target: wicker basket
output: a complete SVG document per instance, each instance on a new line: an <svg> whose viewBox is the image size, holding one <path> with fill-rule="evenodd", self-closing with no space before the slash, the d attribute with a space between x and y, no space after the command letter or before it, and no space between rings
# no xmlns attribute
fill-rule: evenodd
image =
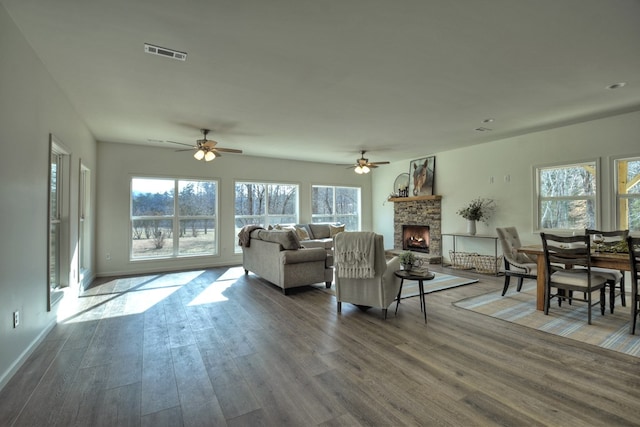
<svg viewBox="0 0 640 427"><path fill-rule="evenodd" d="M474 266L477 272L487 274L497 274L501 266L503 256L501 255L497 257L488 255L477 255L473 260Z"/></svg>
<svg viewBox="0 0 640 427"><path fill-rule="evenodd" d="M472 269L475 267L474 262L474 258L478 256L478 253L460 252L455 252L450 250L449 253L451 264L450 268L463 269Z"/></svg>

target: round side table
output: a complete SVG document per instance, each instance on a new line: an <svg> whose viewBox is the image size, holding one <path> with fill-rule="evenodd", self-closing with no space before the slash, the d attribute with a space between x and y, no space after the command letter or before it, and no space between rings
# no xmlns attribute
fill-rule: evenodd
<svg viewBox="0 0 640 427"><path fill-rule="evenodd" d="M425 280L432 280L436 275L432 272L425 273L413 272L410 270L398 270L393 273L401 279L400 288L397 297L397 301L395 313L397 314L398 307L400 302L402 289L404 280L411 280L418 281L420 304L421 312L425 313L424 314L424 319L426 324L427 322L426 306L423 282Z"/></svg>

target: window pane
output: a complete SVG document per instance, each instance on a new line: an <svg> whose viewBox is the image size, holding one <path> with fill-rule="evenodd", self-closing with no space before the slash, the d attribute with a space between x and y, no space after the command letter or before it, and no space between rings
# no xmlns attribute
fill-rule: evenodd
<svg viewBox="0 0 640 427"><path fill-rule="evenodd" d="M265 200L266 196L266 187L264 184L244 183L237 183L235 187L235 209L236 215L264 215L266 208Z"/></svg>
<svg viewBox="0 0 640 427"><path fill-rule="evenodd" d="M268 185L268 215L295 215L297 211L297 186L277 184Z"/></svg>
<svg viewBox="0 0 640 427"><path fill-rule="evenodd" d="M173 198L174 192L174 180L133 178L132 181L132 216L164 216L173 215L174 211L174 202Z"/></svg>
<svg viewBox="0 0 640 427"><path fill-rule="evenodd" d="M180 227L180 235L178 241L179 255L187 255L210 254L215 253L215 247L216 237L215 224L214 220L208 219L189 219L179 221Z"/></svg>
<svg viewBox="0 0 640 427"><path fill-rule="evenodd" d="M549 168L540 169L540 183L539 194L543 197L594 196L596 191L595 167L595 163L588 163L588 164Z"/></svg>
<svg viewBox="0 0 640 427"><path fill-rule="evenodd" d="M215 216L216 212L216 198L217 190L215 182L195 181L190 181L180 180L178 183L178 189L179 193L178 197L179 215L184 216Z"/></svg>
<svg viewBox="0 0 640 427"><path fill-rule="evenodd" d="M173 255L172 234L172 219L152 219L150 220L133 220L132 253L132 258L155 257L165 257Z"/></svg>
<svg viewBox="0 0 640 427"><path fill-rule="evenodd" d="M346 225L345 226L345 230L358 230L359 228L359 221L357 216L342 216L338 215L336 218L335 222Z"/></svg>
<svg viewBox="0 0 640 427"><path fill-rule="evenodd" d="M545 200L540 203L540 210L539 215L540 219L540 227L544 229L573 229L596 228L595 213L595 209L594 202L590 200Z"/></svg>
<svg viewBox="0 0 640 427"><path fill-rule="evenodd" d="M217 243L215 230L217 226L217 181L210 181L146 178L133 178L131 198L132 214L132 245L131 259L157 257L161 258L196 255L211 255L217 253ZM177 187L177 198L174 197Z"/></svg>
<svg viewBox="0 0 640 427"><path fill-rule="evenodd" d="M343 214L357 215L359 210L359 190L354 188L350 188L338 187L336 190L336 212L338 215Z"/></svg>
<svg viewBox="0 0 640 427"><path fill-rule="evenodd" d="M632 232L640 231L640 158L632 158L630 159L622 159L616 161L616 173L618 209L617 224L617 229L628 229Z"/></svg>
<svg viewBox="0 0 640 427"><path fill-rule="evenodd" d="M345 224L345 230L356 231L360 229L360 188L346 187L316 186L312 186L312 221L316 223L323 222L333 222Z"/></svg>
<svg viewBox="0 0 640 427"><path fill-rule="evenodd" d="M314 215L332 215L334 212L334 187L314 186L312 189L312 211Z"/></svg>

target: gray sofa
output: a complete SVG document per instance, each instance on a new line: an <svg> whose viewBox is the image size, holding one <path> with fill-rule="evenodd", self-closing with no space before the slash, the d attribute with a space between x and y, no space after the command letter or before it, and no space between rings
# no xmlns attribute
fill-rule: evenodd
<svg viewBox="0 0 640 427"><path fill-rule="evenodd" d="M243 253L243 266L246 275L251 272L282 288L285 295L292 288L305 286L324 282L327 288L330 288L333 278L333 258L325 248L318 247L310 248L302 248L296 232L289 230L275 230L255 229L249 233L250 238L245 242L241 242Z"/></svg>
<svg viewBox="0 0 640 427"><path fill-rule="evenodd" d="M331 253L333 246L333 238L336 233L344 230L344 226L331 223L312 223L308 224L296 224L295 227L299 229L305 229L309 238L305 239L298 230L298 235L301 245L306 248L319 247L323 248Z"/></svg>

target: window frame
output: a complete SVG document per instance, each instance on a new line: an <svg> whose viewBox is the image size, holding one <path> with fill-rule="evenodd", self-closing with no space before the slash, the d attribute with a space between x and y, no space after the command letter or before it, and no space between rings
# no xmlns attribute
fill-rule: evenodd
<svg viewBox="0 0 640 427"><path fill-rule="evenodd" d="M615 228L620 230L627 229L631 232L640 232L640 229L635 229L631 228L628 219L626 224L623 224L621 220L622 210L622 200L640 200L640 193L620 193L620 185L621 181L619 175L619 163L622 161L631 162L629 161L640 162L640 154L634 155L617 157L612 159L612 174L615 202L614 208L615 222ZM640 182L637 182L633 185L640 185Z"/></svg>
<svg viewBox="0 0 640 427"><path fill-rule="evenodd" d="M315 219L319 217L324 217L331 216L333 221L328 221L336 223L343 222L338 218L347 216L356 218L357 228L358 229L349 231L357 231L361 230L362 220L362 188L358 186L337 185L317 184L312 184L311 189L311 219L312 223L316 223ZM336 207L336 193L338 189L357 190L357 214L338 214ZM331 188L333 195L333 205L332 214L319 214L313 212L314 200L313 201L314 193L314 189L320 187ZM325 219L319 222L327 222Z"/></svg>
<svg viewBox="0 0 640 427"><path fill-rule="evenodd" d="M220 180L189 177L155 176L143 175L131 175L129 179L129 261L134 262L160 260L193 258L202 257L219 256L220 239L219 208ZM133 183L134 179L173 181L173 214L169 215L133 215ZM134 236L134 221L138 220L171 220L171 242L172 246L170 254L166 254L154 256L134 256L134 250L133 246ZM214 215L184 215L180 214L180 182L194 182L210 183L215 185L215 202L213 207L214 211ZM185 253L180 253L180 225L182 220L190 220L195 219L212 220L215 233L212 251L193 254Z"/></svg>
<svg viewBox="0 0 640 427"><path fill-rule="evenodd" d="M548 201L577 201L581 200L592 201L594 208L594 228L600 228L601 220L601 170L599 158L591 158L582 160L559 162L548 164L533 165L533 179L534 187L533 192L534 198L533 205L534 209L533 222L533 229L539 232L543 231L562 232L576 231L579 229L571 228L546 228L541 226L541 207L543 202ZM540 174L542 170L548 169L568 168L593 164L595 171L595 190L593 196L563 196L557 197L541 196L541 185Z"/></svg>

